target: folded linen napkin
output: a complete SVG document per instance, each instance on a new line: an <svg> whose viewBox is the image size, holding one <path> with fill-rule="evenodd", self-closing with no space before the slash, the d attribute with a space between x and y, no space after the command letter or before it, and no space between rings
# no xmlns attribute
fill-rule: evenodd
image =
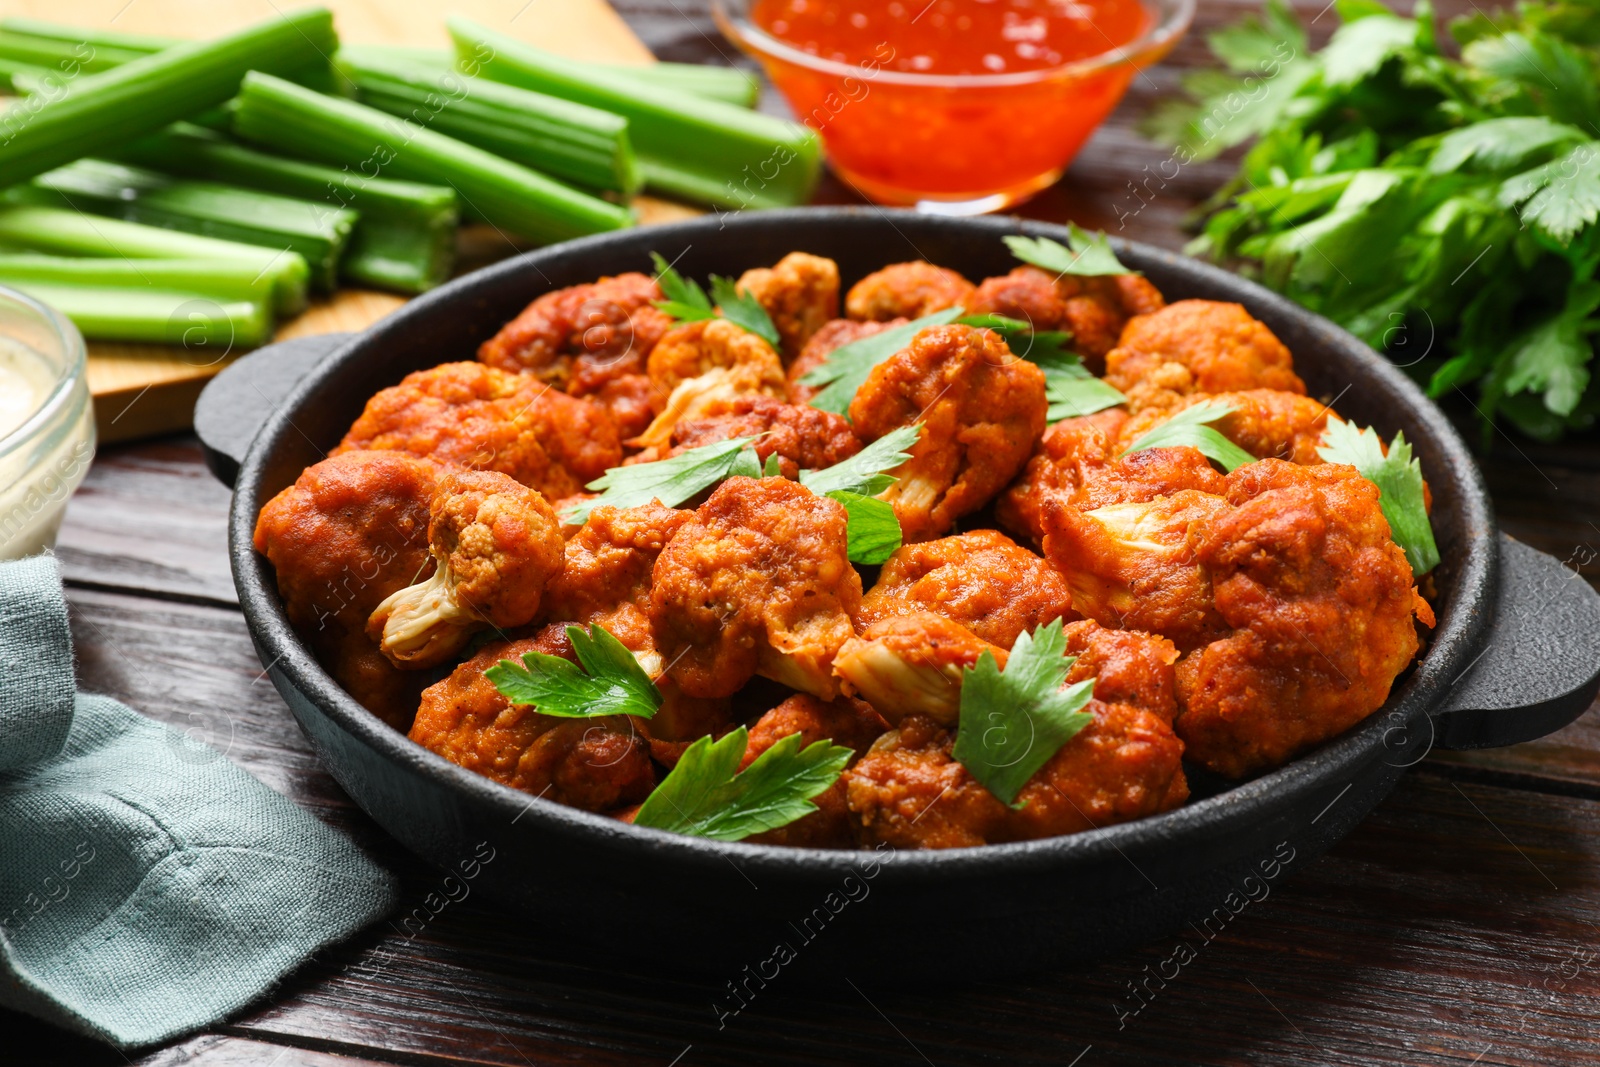
<svg viewBox="0 0 1600 1067"><path fill-rule="evenodd" d="M344 938L389 910L395 898L394 881L339 834L209 749L107 697L76 693L67 613L55 559L41 556L0 564L0 1003L122 1047L155 1043L206 1026L251 1001L318 948Z"/></svg>

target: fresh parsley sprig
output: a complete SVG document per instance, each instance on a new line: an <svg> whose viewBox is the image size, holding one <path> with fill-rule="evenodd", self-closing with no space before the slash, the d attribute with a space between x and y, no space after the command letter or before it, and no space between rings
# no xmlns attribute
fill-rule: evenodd
<svg viewBox="0 0 1600 1067"><path fill-rule="evenodd" d="M1068 246L1048 238L1032 238L1016 234L1002 238L1017 259L1058 275L1101 276L1135 273L1120 263L1105 233L1092 234L1069 222Z"/></svg>
<svg viewBox="0 0 1600 1067"><path fill-rule="evenodd" d="M1390 526L1393 539L1404 551L1415 576L1420 577L1438 565L1440 558L1424 502L1423 480L1420 466L1402 432L1397 432L1385 456L1381 440L1373 428L1358 430L1352 423L1330 421L1323 432L1318 454L1325 462L1350 464L1379 488L1381 509Z"/></svg>
<svg viewBox="0 0 1600 1067"><path fill-rule="evenodd" d="M1066 418L1085 416L1126 402L1126 396L1102 379L1094 376L1083 365L1081 358L1066 347L1070 339L1070 332L1057 330L1034 331L1027 322L995 314L963 316L957 322L993 330L1003 336L1012 353L1039 366L1046 378L1048 404L1047 421L1054 423Z"/></svg>
<svg viewBox="0 0 1600 1067"><path fill-rule="evenodd" d="M846 490L835 490L824 494L845 507L847 514L848 557L853 564L878 565L886 561L903 544L903 531L892 505L876 497Z"/></svg>
<svg viewBox="0 0 1600 1067"><path fill-rule="evenodd" d="M1237 410L1230 405L1208 400L1184 409L1142 435L1119 455L1126 455L1151 448L1186 446L1194 447L1230 472L1256 460L1253 456L1207 424L1218 420Z"/></svg>
<svg viewBox="0 0 1600 1067"><path fill-rule="evenodd" d="M923 423L917 423L910 426L897 428L866 446L853 456L826 468L801 471L798 481L817 494L826 495L836 491L846 491L872 497L886 490L897 479L886 473L912 458L907 450L919 440Z"/></svg>
<svg viewBox="0 0 1600 1067"><path fill-rule="evenodd" d="M656 500L671 508L729 477L740 475L760 478L763 472L752 446L756 436L744 436L690 449L678 455L659 461L614 467L585 487L602 493L599 497L576 504L562 515L567 523L584 523L594 508L604 505L622 508L642 506Z"/></svg>
<svg viewBox="0 0 1600 1067"><path fill-rule="evenodd" d="M588 718L621 714L651 718L662 704L662 694L631 652L598 623L588 632L575 624L565 630L580 663L576 665L562 657L539 652L525 653L521 664L504 659L484 672L487 679L513 704L533 706L540 714L568 718Z"/></svg>
<svg viewBox="0 0 1600 1067"><path fill-rule="evenodd" d="M655 306L678 321L696 321L721 317L764 339L775 348L780 344L780 335L765 308L750 294L740 291L732 279L716 275L710 276L712 292L709 297L698 283L681 275L658 253L651 252L651 256L657 272L656 281L668 299L655 302Z"/></svg>
<svg viewBox="0 0 1600 1067"><path fill-rule="evenodd" d="M708 736L698 739L684 752L676 766L640 806L633 824L724 841L735 841L785 825L818 810L811 800L836 782L853 754L852 749L821 740L801 749L799 733L785 736L760 755L743 772L737 771L748 744L748 731L743 726L714 741Z"/></svg>
<svg viewBox="0 0 1600 1067"><path fill-rule="evenodd" d="M1010 806L1026 782L1065 744L1091 722L1094 716L1082 710L1093 696L1093 678L1063 687L1075 657L1065 655L1066 640L1061 619L1017 637L1003 671L989 651L982 653L976 665L963 671L958 731L952 755L995 796Z"/></svg>
<svg viewBox="0 0 1600 1067"><path fill-rule="evenodd" d="M962 308L950 308L927 315L906 324L843 345L831 352L826 361L811 370L800 379L801 384L823 388L809 401L812 407L846 416L851 402L874 368L907 346L917 333L930 326L948 324L963 314Z"/></svg>

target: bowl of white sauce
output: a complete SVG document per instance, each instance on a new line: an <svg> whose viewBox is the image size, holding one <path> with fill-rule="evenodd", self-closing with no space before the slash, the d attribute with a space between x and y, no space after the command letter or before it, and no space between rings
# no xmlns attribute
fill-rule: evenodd
<svg viewBox="0 0 1600 1067"><path fill-rule="evenodd" d="M86 349L79 331L60 313L17 291L0 286L0 560L36 554L52 547L69 497L86 474L94 452L95 432L86 372Z"/></svg>

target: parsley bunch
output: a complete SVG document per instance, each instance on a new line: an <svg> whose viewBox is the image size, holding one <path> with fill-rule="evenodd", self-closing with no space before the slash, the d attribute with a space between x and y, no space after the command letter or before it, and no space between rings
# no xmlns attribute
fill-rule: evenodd
<svg viewBox="0 0 1600 1067"><path fill-rule="evenodd" d="M1374 0L1336 0L1340 26L1323 50L1311 53L1304 30L1283 0L1267 0L1264 16L1213 33L1208 42L1228 71L1201 71L1185 80L1191 100L1170 102L1147 117L1145 132L1176 145L1172 162L1180 167L1256 138L1234 178L1204 207L1204 229L1189 251L1240 263L1264 282L1386 351L1437 396L1471 386L1486 424L1497 415L1541 440L1592 424L1600 406L1590 369L1600 293L1600 6L1563 0L1525 0L1513 9L1456 20L1448 29L1461 47L1459 60L1441 48L1430 5L1419 1L1415 18L1401 18Z"/></svg>

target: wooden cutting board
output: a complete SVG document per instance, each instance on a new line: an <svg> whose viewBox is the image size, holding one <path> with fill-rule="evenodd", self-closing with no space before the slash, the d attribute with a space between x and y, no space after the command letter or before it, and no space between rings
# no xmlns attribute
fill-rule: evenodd
<svg viewBox="0 0 1600 1067"><path fill-rule="evenodd" d="M572 58L621 63L652 63L655 58L605 0L527 0L523 4L492 0L457 0L447 8L420 0L319 0L334 12L340 38L352 42L447 47L450 43L442 22L447 12L459 13ZM194 354L173 346L92 342L89 346L89 378L101 441L122 441L190 428L194 403L205 383L238 355ZM137 33L206 37L225 33L274 16L281 9L271 0L6 0L5 13ZM400 306L405 299L393 294L353 289L340 291L279 326L277 338L363 329ZM468 227L461 233L461 267L468 270L513 252L488 228ZM637 203L642 223L696 215L695 209L643 197Z"/></svg>

